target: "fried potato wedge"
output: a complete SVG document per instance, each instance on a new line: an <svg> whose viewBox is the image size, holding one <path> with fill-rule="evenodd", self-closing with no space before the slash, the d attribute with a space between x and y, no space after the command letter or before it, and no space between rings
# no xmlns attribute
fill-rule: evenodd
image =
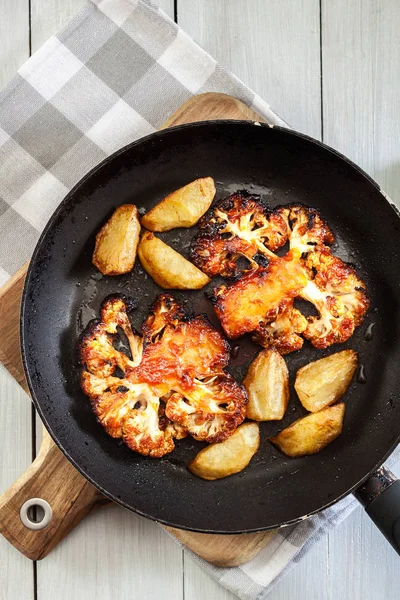
<svg viewBox="0 0 400 600"><path fill-rule="evenodd" d="M340 403L333 406L325 408L317 413L310 414L296 421L291 425L282 431L276 436L268 439L289 457L297 457L314 454L319 452L340 435L342 428L345 411L345 403Z"/></svg>
<svg viewBox="0 0 400 600"><path fill-rule="evenodd" d="M130 204L126 204L118 207L111 217L98 233L96 237L95 249L93 255L92 262L103 275L118 275L126 273L132 270L136 258L136 254L139 241L140 227L139 216L136 206Z"/></svg>
<svg viewBox="0 0 400 600"><path fill-rule="evenodd" d="M185 258L150 232L145 232L140 241L138 251L139 258L143 267L159 286L165 289L200 289L210 282L210 278L201 271Z"/></svg>
<svg viewBox="0 0 400 600"><path fill-rule="evenodd" d="M223 478L242 471L248 464L258 449L260 441L259 430L259 424L247 422L238 427L230 437L221 443L212 444L200 451L194 459L188 466L189 470L198 477L208 480L214 480Z"/></svg>
<svg viewBox="0 0 400 600"><path fill-rule="evenodd" d="M350 384L358 365L358 354L353 350L344 350L310 363L299 369L297 373L294 387L304 408L311 412L317 412L334 403L342 397L348 388Z"/></svg>
<svg viewBox="0 0 400 600"><path fill-rule="evenodd" d="M146 214L142 218L142 225L149 230L155 232L164 232L175 228L190 227L194 226L208 209L213 201L216 192L215 188L214 181L211 177L207 177L198 179L171 193L162 200Z"/></svg>
<svg viewBox="0 0 400 600"><path fill-rule="evenodd" d="M278 420L282 419L286 411L289 399L289 373L284 359L275 349L268 349L260 352L254 361L250 365L243 384L246 389L249 399L246 412L247 418L258 421Z"/></svg>

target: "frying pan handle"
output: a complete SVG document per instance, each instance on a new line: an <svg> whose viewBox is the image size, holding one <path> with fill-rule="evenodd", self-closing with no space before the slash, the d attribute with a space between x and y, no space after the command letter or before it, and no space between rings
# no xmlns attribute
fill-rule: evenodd
<svg viewBox="0 0 400 600"><path fill-rule="evenodd" d="M400 556L400 482L386 467L381 467L355 492L355 496L364 507L367 513Z"/></svg>

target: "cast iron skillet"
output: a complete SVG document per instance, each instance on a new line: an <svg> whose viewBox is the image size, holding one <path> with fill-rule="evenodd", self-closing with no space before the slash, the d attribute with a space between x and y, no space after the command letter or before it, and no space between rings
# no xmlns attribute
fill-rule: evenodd
<svg viewBox="0 0 400 600"><path fill-rule="evenodd" d="M399 326L400 219L397 212L367 175L338 153L316 141L290 130L245 122L221 121L185 125L151 135L114 154L85 177L70 193L51 218L38 243L29 268L22 301L21 342L26 375L35 404L52 437L75 467L107 496L138 513L174 527L214 533L252 532L291 523L326 507L359 488L370 477L361 494L370 512L377 512L378 524L399 550L400 483L385 479L385 472L374 473L400 440L400 391L398 372L400 361ZM372 304L365 321L348 343L320 352L306 343L303 349L286 357L292 381L299 366L346 347L357 349L367 378L354 382L344 398L347 406L343 434L319 455L289 460L266 440L305 413L293 390L286 416L281 422L261 423L261 448L247 469L240 474L214 482L206 482L190 474L185 466L203 445L189 438L177 443L176 451L160 459L143 458L107 435L92 413L89 402L80 390L76 339L89 320L96 316L101 301L110 293L122 292L140 301L132 320L137 329L161 289L142 271L138 260L133 273L118 277L101 277L91 263L95 234L117 206L130 201L147 211L167 193L200 176L212 175L216 181L217 199L243 188L258 194L272 207L297 201L321 210L337 237L334 249L341 258L355 264L366 285ZM239 382L259 348L243 338L237 358L232 360L230 369ZM205 290L175 294L185 300L187 311L207 312L216 324ZM159 236L185 255L194 230L175 230ZM373 337L364 335L373 322ZM371 480L379 489L371 492Z"/></svg>

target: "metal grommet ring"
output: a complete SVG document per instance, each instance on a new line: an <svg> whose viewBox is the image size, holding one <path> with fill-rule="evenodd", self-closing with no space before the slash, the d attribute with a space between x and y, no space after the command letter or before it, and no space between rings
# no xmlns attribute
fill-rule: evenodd
<svg viewBox="0 0 400 600"><path fill-rule="evenodd" d="M52 520L52 508L48 502L40 498L33 498L26 501L22 506L20 510L20 518L24 526L32 530L40 530L46 528ZM38 506L42 508L44 512L43 519L39 522L32 521L28 514L29 509L34 506Z"/></svg>

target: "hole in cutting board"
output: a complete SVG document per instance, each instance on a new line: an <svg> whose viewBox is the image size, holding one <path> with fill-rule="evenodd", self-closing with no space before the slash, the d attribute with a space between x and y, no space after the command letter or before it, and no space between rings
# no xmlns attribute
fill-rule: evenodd
<svg viewBox="0 0 400 600"><path fill-rule="evenodd" d="M38 531L45 528L50 524L53 515L51 507L49 503L41 498L31 498L23 504L20 510L20 518L24 526L29 529Z"/></svg>
<svg viewBox="0 0 400 600"><path fill-rule="evenodd" d="M29 520L33 523L41 523L43 520L45 516L45 512L43 507L37 504L30 506L27 511L27 516Z"/></svg>

